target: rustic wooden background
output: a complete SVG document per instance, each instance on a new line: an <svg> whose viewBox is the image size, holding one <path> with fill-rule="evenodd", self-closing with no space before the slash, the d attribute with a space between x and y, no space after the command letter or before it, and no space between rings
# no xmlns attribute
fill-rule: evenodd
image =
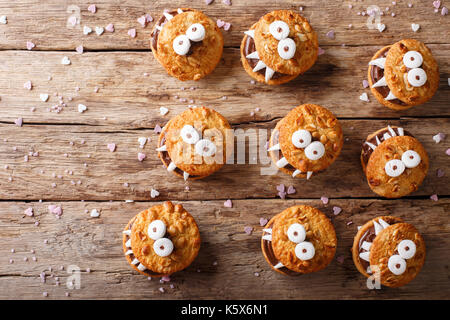
<svg viewBox="0 0 450 320"><path fill-rule="evenodd" d="M391 1L303 1L233 0L231 7L218 0L207 6L203 1L89 0L0 0L0 16L7 15L7 24L0 26L0 299L78 299L83 298L224 299L449 299L450 209L449 158L445 152L450 147L449 138L436 145L432 138L437 132L449 133L450 17L441 15L442 6L450 6L450 1L443 1L437 14L431 1L400 1L394 6ZM158 136L152 130L191 104L212 106L230 120L234 128L270 128L293 107L306 102L320 104L332 110L341 121L346 139L341 156L329 170L309 181L295 180L281 173L271 176L260 175L261 164L230 165L208 179L186 183L164 171L154 150ZM141 210L167 199L182 203L198 221L203 239L199 257L188 269L172 276L171 282L163 283L140 276L127 265L121 250L121 230L130 218ZM311 70L291 83L276 88L252 83L240 64L238 47L244 31L265 12L282 8L298 10L300 6L319 36L320 47L326 51ZM182 83L168 76L149 51L149 38L153 23L144 28L136 20L147 12L157 19L164 8L191 7L203 10L213 18L233 23L231 29L224 32L225 46L222 62L212 74L200 82ZM272 272L260 252L260 218L269 218L286 207L300 203L310 204L323 210L333 221L339 238L336 258L328 268L316 274L288 278ZM423 233L427 246L427 259L423 270L413 282L400 289L367 290L365 278L358 273L351 260L350 247L358 226L377 215L397 215L414 224ZM429 103L403 112L394 112L378 104L362 84L370 57L380 47L408 37L424 41L432 50L440 66L441 82L438 92ZM381 200L367 186L359 162L360 147L366 135L388 124L402 125L423 143L432 158L429 174L419 191L403 199ZM366 28L367 16L357 15L372 4L391 9L381 18L387 29L382 33ZM69 264L81 268L81 289L69 290L65 286ZM280 183L297 188L287 201L278 198L276 187ZM114 23L115 32L96 36L95 27ZM67 105L60 113L48 111L59 99L60 95ZM63 214L59 220L47 210L48 205L62 206ZM79 24L72 28L66 21L79 7ZM140 149L137 140L141 136L151 138L144 149ZM150 199L150 188L160 190L160 197ZM95 31L86 36L81 32L84 24ZM362 102L358 97L364 92L369 94L370 102ZM95 15L86 9L93 2L98 7ZM41 92L51 96L46 104L39 99ZM117 149L112 154L107 148L107 143L116 143ZM92 208L101 212L100 218L90 218ZM89 109L81 114L76 110L80 102ZM413 33L410 23L420 23L420 31ZM131 27L138 31L135 39L126 34ZM37 45L31 52L25 48L28 40ZM168 107L169 113L162 117L159 111L160 106ZM61 58L70 57L71 66L61 65ZM34 217L25 216L24 209L34 208ZM83 44L86 53L77 54L74 48ZM138 151L148 156L142 163L137 160ZM225 208L223 202L228 199L233 200L233 208ZM245 225L255 228L251 236L244 232ZM342 207L342 213L333 216L333 206ZM322 204L321 196L330 197L329 205ZM325 36L330 29L335 31L335 39ZM31 80L32 90L24 89L24 83ZM14 124L18 118L24 119L22 128ZM445 172L444 177L436 177L438 168ZM431 194L438 194L439 201L430 200ZM47 275L45 284L40 277L42 271ZM39 154L25 159L30 152Z"/></svg>

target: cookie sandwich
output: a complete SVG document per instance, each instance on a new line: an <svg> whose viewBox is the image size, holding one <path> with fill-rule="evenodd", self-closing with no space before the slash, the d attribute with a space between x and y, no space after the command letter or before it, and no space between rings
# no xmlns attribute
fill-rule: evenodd
<svg viewBox="0 0 450 320"><path fill-rule="evenodd" d="M432 54L431 50L423 43L419 41L411 39L404 39L392 45L383 48L376 52L369 63L368 74L368 80L372 93L380 103L394 110L404 110L422 104L431 99L437 90L439 85L439 74L438 65Z"/></svg>
<svg viewBox="0 0 450 320"><path fill-rule="evenodd" d="M133 269L144 275L152 277L158 277L171 274L184 269L190 265L196 257L199 251L201 242L200 235L197 225L193 217L180 204L174 205L169 200L163 204L154 206L139 213L130 220L123 232L123 251L128 262Z"/></svg>
<svg viewBox="0 0 450 320"><path fill-rule="evenodd" d="M379 195L388 198L399 198L407 195L417 190L427 174L429 166L429 159L426 151L422 145L412 134L400 127L389 126L373 133L368 136L362 147L361 158L361 163L367 179L370 188Z"/></svg>
<svg viewBox="0 0 450 320"><path fill-rule="evenodd" d="M188 80L199 80L213 71L219 62L221 58L223 50L223 36L220 30L214 21L202 12L197 10L186 8L179 9L171 11L164 11L162 17L157 21L151 34L151 48L154 56L170 75L183 81Z"/></svg>
<svg viewBox="0 0 450 320"><path fill-rule="evenodd" d="M168 171L173 173L185 180L190 179L200 179L208 176L220 169L225 164L228 157L232 153L234 145L233 134L230 126L227 120L220 114L212 109L204 107L192 107L171 119L164 127L159 136L157 152L159 157Z"/></svg>
<svg viewBox="0 0 450 320"><path fill-rule="evenodd" d="M399 287L405 285L415 278L420 271L424 263L426 252L424 240L417 229L413 225L404 222L401 218L390 216L382 216L371 220L362 226L359 230L354 239L352 250L352 255L354 263L359 272L368 278L373 275L379 280L381 284L390 287Z"/></svg>
<svg viewBox="0 0 450 320"><path fill-rule="evenodd" d="M261 240L262 253L272 269L279 273L286 275L293 275L304 274L318 271L325 268L332 260L335 254L337 244L337 240L334 228L330 220L319 210L310 206L302 205L298 205L286 209L269 220L263 232Z"/></svg>
<svg viewBox="0 0 450 320"><path fill-rule="evenodd" d="M283 172L294 177L310 179L310 177L323 171L331 165L339 155L343 145L343 133L339 122L335 116L327 109L318 105L310 104L303 104L293 109L281 120L277 124L270 137L268 151L273 163Z"/></svg>
<svg viewBox="0 0 450 320"><path fill-rule="evenodd" d="M246 72L255 80L272 85L278 85L290 81L306 71L313 66L318 56L318 42L317 35L307 20L296 12L288 10L278 10L266 14L257 22L251 26L250 30L246 31L242 41L240 49L241 53L241 61Z"/></svg>

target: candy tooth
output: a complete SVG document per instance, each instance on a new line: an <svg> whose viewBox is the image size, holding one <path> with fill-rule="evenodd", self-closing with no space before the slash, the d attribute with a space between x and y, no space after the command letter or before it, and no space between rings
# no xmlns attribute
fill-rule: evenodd
<svg viewBox="0 0 450 320"><path fill-rule="evenodd" d="M254 38L255 32L255 30L247 30L249 31L245 31L244 33L252 38Z"/></svg>
<svg viewBox="0 0 450 320"><path fill-rule="evenodd" d="M396 136L396 134L394 130L388 125L388 129L392 137Z"/></svg>
<svg viewBox="0 0 450 320"><path fill-rule="evenodd" d="M272 233L272 229L270 228L267 228L263 229L263 232L270 233L271 234Z"/></svg>
<svg viewBox="0 0 450 320"><path fill-rule="evenodd" d="M172 162L168 165L167 170L170 171L174 171L176 169L176 165Z"/></svg>
<svg viewBox="0 0 450 320"><path fill-rule="evenodd" d="M131 230L124 230L122 233L129 236L131 235Z"/></svg>
<svg viewBox="0 0 450 320"><path fill-rule="evenodd" d="M284 265L280 262L279 262L273 267L276 269L278 269L284 267Z"/></svg>
<svg viewBox="0 0 450 320"><path fill-rule="evenodd" d="M126 247L129 248L131 247L131 239L129 239L125 244Z"/></svg>
<svg viewBox="0 0 450 320"><path fill-rule="evenodd" d="M134 265L140 264L139 260L135 258L131 263Z"/></svg>
<svg viewBox="0 0 450 320"><path fill-rule="evenodd" d="M279 168L285 167L288 163L287 159L283 157L284 158L279 159L276 163L276 166Z"/></svg>
<svg viewBox="0 0 450 320"><path fill-rule="evenodd" d="M133 251L132 250L128 250L125 254L125 255L129 255L133 254Z"/></svg>
<svg viewBox="0 0 450 320"><path fill-rule="evenodd" d="M146 267L140 263L139 263L138 267L137 265L138 270L142 271L146 270Z"/></svg>
<svg viewBox="0 0 450 320"><path fill-rule="evenodd" d="M377 66L383 69L384 69L386 58L377 58L379 59L371 60L369 63L369 65L373 66Z"/></svg>
<svg viewBox="0 0 450 320"><path fill-rule="evenodd" d="M165 151L167 151L167 146L165 145L162 146L156 149L156 151L160 152Z"/></svg>
<svg viewBox="0 0 450 320"><path fill-rule="evenodd" d="M388 228L386 227L391 226L389 224L382 219L380 219L382 218L378 219L378 223L384 228L382 229Z"/></svg>
<svg viewBox="0 0 450 320"><path fill-rule="evenodd" d="M177 10L178 14L184 13L183 12L183 10L179 8Z"/></svg>
<svg viewBox="0 0 450 320"><path fill-rule="evenodd" d="M404 136L404 129L400 127L398 128L397 128L399 136Z"/></svg>
<svg viewBox="0 0 450 320"><path fill-rule="evenodd" d="M361 252L359 255L360 258L366 261L370 262L369 259L370 261L369 257L370 253L369 251L365 252Z"/></svg>
<svg viewBox="0 0 450 320"><path fill-rule="evenodd" d="M312 171L308 171L307 174L307 180L309 180L313 173Z"/></svg>
<svg viewBox="0 0 450 320"><path fill-rule="evenodd" d="M376 141L378 146L380 143L381 143L378 137L379 136L376 136Z"/></svg>
<svg viewBox="0 0 450 320"><path fill-rule="evenodd" d="M361 248L362 248L367 251L370 251L370 248L372 244L371 242L363 241L362 246L361 244Z"/></svg>
<svg viewBox="0 0 450 320"><path fill-rule="evenodd" d="M374 84L373 83L372 88L387 86L387 83L385 77L382 78Z"/></svg>
<svg viewBox="0 0 450 320"><path fill-rule="evenodd" d="M189 177L189 173L185 172L183 172L183 177L186 182L188 178Z"/></svg>
<svg viewBox="0 0 450 320"><path fill-rule="evenodd" d="M391 90L388 95L385 99L386 100L393 100L398 98L392 93L392 92Z"/></svg>
<svg viewBox="0 0 450 320"><path fill-rule="evenodd" d="M259 60L256 66L254 67L253 72L256 72L266 67L265 63L260 60Z"/></svg>
<svg viewBox="0 0 450 320"><path fill-rule="evenodd" d="M246 58L251 59L259 59L259 56L257 51L255 51L251 53L246 56Z"/></svg>
<svg viewBox="0 0 450 320"><path fill-rule="evenodd" d="M292 177L294 177L301 173L301 171L297 169L293 172Z"/></svg>
<svg viewBox="0 0 450 320"><path fill-rule="evenodd" d="M273 76L275 72L274 70L266 66L265 77L265 81L268 82Z"/></svg>
<svg viewBox="0 0 450 320"><path fill-rule="evenodd" d="M170 21L173 17L174 16L168 13L169 12L165 12L163 13L166 18L166 19Z"/></svg>
<svg viewBox="0 0 450 320"><path fill-rule="evenodd" d="M280 150L280 144L277 144L273 146L268 149L268 151L273 151Z"/></svg>
<svg viewBox="0 0 450 320"><path fill-rule="evenodd" d="M385 134L384 132L383 139L385 140L389 140L387 139L392 138L390 134L386 132Z"/></svg>
<svg viewBox="0 0 450 320"><path fill-rule="evenodd" d="M380 231L381 232L383 229L383 228L380 224L375 221L373 221L374 226L375 230L375 235L378 235Z"/></svg>
<svg viewBox="0 0 450 320"><path fill-rule="evenodd" d="M263 240L272 241L272 235L266 235L262 236L262 238Z"/></svg>
<svg viewBox="0 0 450 320"><path fill-rule="evenodd" d="M373 144L367 141L365 142L371 149L375 150L376 148L377 147Z"/></svg>

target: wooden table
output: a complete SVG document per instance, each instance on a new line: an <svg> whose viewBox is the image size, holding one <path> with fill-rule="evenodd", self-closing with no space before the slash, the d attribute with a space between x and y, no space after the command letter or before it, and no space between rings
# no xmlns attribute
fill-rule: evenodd
<svg viewBox="0 0 450 320"><path fill-rule="evenodd" d="M391 8L381 21L386 25L386 31L369 30L366 25L367 16L356 14L367 9L368 3L356 1L302 1L234 0L230 7L217 0L207 7L203 1L89 0L66 1L0 0L0 15L6 15L8 23L0 26L0 198L0 298L40 299L46 291L49 299L66 299L65 293L70 291L70 298L184 299L433 299L449 297L450 209L449 158L445 152L450 146L449 138L436 145L432 138L438 131L449 134L450 18L434 12L431 1L401 1L394 7L390 1L371 1L383 8ZM342 153L330 169L309 181L293 179L281 173L270 176L260 175L261 164L230 164L206 180L185 182L164 171L155 151L157 136L152 129L186 109L187 104L206 105L222 113L236 129L271 129L290 109L302 103L316 103L331 109L340 119L346 139ZM172 282L162 284L139 275L128 266L122 254L121 230L130 218L141 210L167 199L183 204L199 222L202 238L202 247L198 258L188 269L172 276ZM239 45L244 31L265 12L281 8L297 10L303 5L303 13L318 33L320 45L325 51L313 68L289 84L273 87L252 83L240 64ZM213 18L233 23L230 31L224 31L225 45L223 60L215 71L203 81L183 83L168 76L149 51L149 38L153 23L144 28L136 20L147 12L157 19L164 8L191 7L203 10ZM324 211L332 220L339 238L336 259L320 273L290 278L272 272L260 252L261 218L269 218L289 206L302 203L313 205ZM425 266L417 278L407 286L397 289L367 290L365 278L357 272L351 260L350 247L358 226L375 216L388 214L399 216L416 226L424 236L428 250ZM430 102L403 112L394 112L380 105L362 85L369 59L380 47L408 37L424 41L432 50L439 64L441 77L439 90ZM387 200L378 197L368 188L359 163L360 147L366 135L388 124L400 125L412 132L423 144L432 158L429 173L420 190L403 199ZM70 264L81 269L81 289L69 291L65 285ZM295 186L296 192L283 201L277 195L276 185ZM114 23L115 31L96 35L95 27ZM47 210L49 205L61 206L63 213L59 220ZM50 108L58 103L59 97L67 104L59 114ZM78 24L72 26L67 19L79 11ZM149 137L150 141L140 150L138 137ZM95 15L86 9L92 2L98 6ZM89 36L82 33L84 25L95 29ZM150 198L150 188L160 191L159 198ZM371 102L363 102L358 97L366 91ZM26 208L34 208L34 218L24 215ZM25 48L28 40L37 45L31 52ZM410 23L420 23L420 30L414 34ZM126 32L135 27L138 35L133 39ZM142 163L136 159L140 151L148 157ZM100 212L100 218L90 218L92 208ZM84 113L77 112L78 103L88 106ZM159 114L161 105L170 109L166 116ZM107 150L107 143L116 143L116 152ZM342 207L342 213L333 216L333 206ZM71 59L71 65L61 65L64 55ZM250 236L244 232L245 225L255 228ZM74 48L83 44L85 53L77 54ZM232 199L233 208L223 207L226 199ZM330 29L335 31L335 40L325 36ZM39 100L42 93L49 94L49 102ZM437 178L437 168L446 171L444 177ZM320 196L329 196L330 202L324 206ZM27 81L32 81L32 91L23 87ZM23 118L23 127L15 125L17 118ZM431 194L438 194L439 202L430 200ZM40 280L41 271L46 273L46 283Z"/></svg>

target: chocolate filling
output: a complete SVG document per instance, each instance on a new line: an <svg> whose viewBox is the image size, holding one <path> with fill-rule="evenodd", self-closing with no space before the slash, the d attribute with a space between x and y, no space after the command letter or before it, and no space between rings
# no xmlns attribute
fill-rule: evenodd
<svg viewBox="0 0 450 320"><path fill-rule="evenodd" d="M256 51L256 48L255 43L253 38L247 35L246 37L246 41L244 47L244 55L246 56ZM259 60L260 59L252 59L246 58L249 64L252 69L256 66ZM289 75L281 73L275 71L271 79L278 79ZM257 71L257 74L258 73L265 76L265 70L264 68L262 69Z"/></svg>
<svg viewBox="0 0 450 320"><path fill-rule="evenodd" d="M377 66L373 65L374 66L370 66L370 74L372 83L374 84L384 77L384 69L381 68ZM381 94L383 98L387 97L391 89L387 86L383 86L374 88L374 89ZM377 59L382 57L386 57L390 48L391 47L386 47L380 54L380 55L376 57ZM407 104L399 99L395 99L393 100L389 100L390 102L403 106L407 106Z"/></svg>
<svg viewBox="0 0 450 320"><path fill-rule="evenodd" d="M364 164L367 164L370 158L370 157L374 150L367 144L364 141L362 148L362 156ZM366 141L371 143L376 146L377 146L376 137L378 137L378 138L381 143L386 140L384 140L383 136L385 133L389 133L389 129L386 128L378 133L377 135ZM413 137L413 135L407 131L405 129L403 135ZM397 135L399 135L399 133L398 128L392 128Z"/></svg>

